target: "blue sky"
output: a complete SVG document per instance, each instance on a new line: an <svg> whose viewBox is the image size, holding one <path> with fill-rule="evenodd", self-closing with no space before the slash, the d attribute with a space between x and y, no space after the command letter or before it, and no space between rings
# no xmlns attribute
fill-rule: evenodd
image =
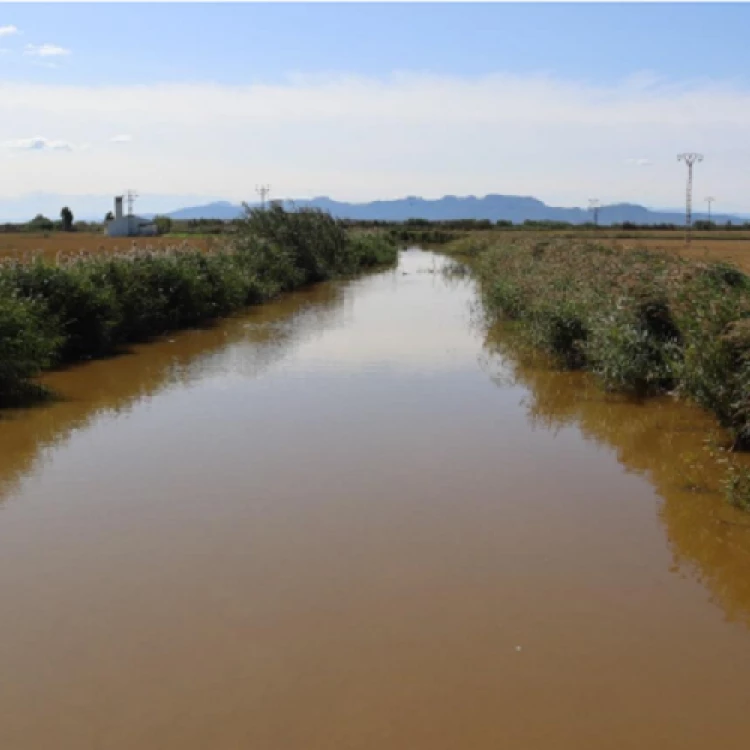
<svg viewBox="0 0 750 750"><path fill-rule="evenodd" d="M0 12L0 170L15 179L2 181L0 199L38 191L103 195L133 182L144 195L248 197L247 184L271 181L283 196L326 194L343 199L496 192L533 194L552 203L583 205L589 196L659 205L680 205L681 187L674 154L685 149L705 150L704 188L722 196L725 209L745 210L750 149L745 143L750 121L749 6L741 4L171 4L2 4Z"/></svg>
<svg viewBox="0 0 750 750"><path fill-rule="evenodd" d="M1 25L12 24L26 31L23 37L52 42L75 51L57 80L79 83L140 83L156 81L208 81L224 83L278 82L295 72L338 73L384 76L396 69L471 76L504 70L522 73L553 72L560 76L600 83L613 82L640 70L651 70L670 78L717 77L748 81L747 33L750 26L750 6L736 3L698 4L439 3L183 4L3 4ZM5 71L12 79L46 81L50 77L18 60Z"/></svg>

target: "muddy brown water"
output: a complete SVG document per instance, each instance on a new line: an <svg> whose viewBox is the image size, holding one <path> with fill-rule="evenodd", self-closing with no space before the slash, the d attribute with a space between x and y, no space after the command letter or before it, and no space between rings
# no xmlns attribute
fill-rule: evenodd
<svg viewBox="0 0 750 750"><path fill-rule="evenodd" d="M46 377L63 397L56 404L4 414L0 426L0 749L5 750L303 750L464 750L592 748L747 748L750 735L750 518L723 505L705 442L714 425L702 412L667 399L637 404L605 395L585 377L522 361L505 331L487 332L477 323L473 283L436 274L443 260L416 250L402 253L399 269L303 291L207 330L184 332L111 360L95 362Z"/></svg>

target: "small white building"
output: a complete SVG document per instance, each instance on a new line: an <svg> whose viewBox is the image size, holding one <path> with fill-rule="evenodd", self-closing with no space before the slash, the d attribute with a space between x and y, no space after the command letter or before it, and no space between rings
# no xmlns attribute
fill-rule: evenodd
<svg viewBox="0 0 750 750"><path fill-rule="evenodd" d="M123 196L115 196L115 206L114 219L106 223L105 234L111 237L124 237L155 236L157 233L157 227L153 221L134 215L123 215Z"/></svg>

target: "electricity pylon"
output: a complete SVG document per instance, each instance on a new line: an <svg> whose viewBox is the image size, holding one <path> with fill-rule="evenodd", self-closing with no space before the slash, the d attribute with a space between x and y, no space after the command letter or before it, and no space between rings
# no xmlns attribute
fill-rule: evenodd
<svg viewBox="0 0 750 750"><path fill-rule="evenodd" d="M594 223L598 228L598 221L599 215L600 203L599 199L589 199L589 210L593 212Z"/></svg>
<svg viewBox="0 0 750 750"><path fill-rule="evenodd" d="M692 213L692 196L693 174L693 164L703 161L703 155L698 153L691 152L687 152L677 155L678 161L683 161L687 164L688 170L688 174L686 192L686 244L691 243Z"/></svg>
<svg viewBox="0 0 750 750"><path fill-rule="evenodd" d="M256 186L256 191L261 199L261 205L262 209L265 209L266 198L270 192L271 186L266 184L267 185L262 185Z"/></svg>
<svg viewBox="0 0 750 750"><path fill-rule="evenodd" d="M711 220L711 214L712 204L715 200L715 198L713 197L708 197L705 199L708 207L708 220L710 226Z"/></svg>

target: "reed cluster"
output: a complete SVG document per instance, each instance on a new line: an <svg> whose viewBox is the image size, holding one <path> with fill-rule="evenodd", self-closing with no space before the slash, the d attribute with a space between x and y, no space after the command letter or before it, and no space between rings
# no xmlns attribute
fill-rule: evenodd
<svg viewBox="0 0 750 750"><path fill-rule="evenodd" d="M6 262L0 265L0 401L23 398L36 391L32 380L40 371L64 363L108 355L127 343L145 340L168 331L197 325L247 306L260 303L295 288L395 261L398 249L388 236L378 233L356 236L327 214L310 210L290 212L278 206L266 211L249 210L229 243L205 252L181 244L172 247L139 249L111 255L84 254L62 258L53 263L42 260L27 262Z"/></svg>
<svg viewBox="0 0 750 750"><path fill-rule="evenodd" d="M530 344L552 354L563 367L587 369L597 376L606 388L642 397L662 393L687 397L713 412L730 434L734 449L750 449L750 277L728 263L687 260L668 253L614 249L578 239L535 239L500 242L470 236L448 247L450 253L468 258L479 279L485 309L491 317L510 319ZM728 500L733 504L750 510L750 471L740 463L733 464L725 484Z"/></svg>

